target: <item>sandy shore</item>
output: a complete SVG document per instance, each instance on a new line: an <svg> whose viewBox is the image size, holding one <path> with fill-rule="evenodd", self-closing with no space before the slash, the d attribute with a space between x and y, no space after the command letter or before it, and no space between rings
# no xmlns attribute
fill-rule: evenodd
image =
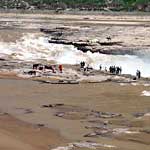
<svg viewBox="0 0 150 150"><path fill-rule="evenodd" d="M52 145L52 147L56 147L62 145L66 141L61 139L68 139L73 142L80 141L88 141L86 140L94 141L100 143L114 145L119 149L131 149L140 150L143 148L147 150L149 149L149 134L142 133L136 136L131 134L130 137L122 135L119 137L113 138L97 137L99 138L85 137L83 136L91 131L87 130L84 126L88 125L88 119L84 119L77 116L67 116L63 118L55 116L55 113L65 111L72 109L78 110L80 116L85 112L81 112L85 109L106 112L120 113L125 117L116 119L103 119L106 121L114 121L114 128L118 124L120 128L119 122L124 120L128 120L133 128L140 129L144 129L148 127L150 122L148 117L140 119L135 119L132 115L137 112L149 112L150 108L149 109L150 104L149 97L141 96L142 91L145 90L150 91L150 86L136 85L138 86L130 85L122 86L118 84L112 83L90 84L68 85L59 85L41 84L38 82L27 80L0 79L0 104L1 102L0 110L3 112L8 113L17 118L21 121L13 119L9 116L5 115L0 116L0 133L3 137L4 142L0 142L0 146L7 150L12 146L15 149L32 149L30 150L39 149L47 149L48 145ZM61 138L57 133L46 128L41 128L40 132L38 128L27 124L22 121L24 121L35 125L38 124L42 124L46 127L48 127L60 132L60 134L65 138ZM55 109L41 107L44 105L53 104L57 104L57 103L65 105L63 109L59 107ZM11 145L7 149L7 141L10 141ZM124 128L129 125L121 127Z"/></svg>
<svg viewBox="0 0 150 150"><path fill-rule="evenodd" d="M27 150L25 149L32 150L41 150L41 149L45 150L53 148L57 146L65 143L65 141L56 131L43 127L36 125L31 124L18 120L11 116L7 114L1 114L0 117L0 149L7 150L13 149L16 150Z"/></svg>

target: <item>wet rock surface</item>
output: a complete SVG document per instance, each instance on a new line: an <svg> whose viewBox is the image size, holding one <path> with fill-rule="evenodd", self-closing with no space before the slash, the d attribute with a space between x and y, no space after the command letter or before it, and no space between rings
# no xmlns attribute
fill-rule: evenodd
<svg viewBox="0 0 150 150"><path fill-rule="evenodd" d="M142 47L140 45L132 46L135 44L130 43L127 44L124 40L126 39L122 37L121 38L117 38L114 36L120 36L120 34L116 33L116 35L111 35L111 33L107 33L108 31L104 29L104 33L102 32L100 28L93 29L92 27L88 27L74 28L62 26L63 27L58 28L48 29L41 29L41 32L45 32L44 33L49 35L50 37L49 43L63 44L66 45L72 45L78 49L84 52L90 51L93 52L98 52L104 54L122 55L129 54L127 55L132 55L136 54L136 51L140 51ZM148 45L145 45L143 48L149 50ZM109 26L108 29L109 30L113 30L114 27L112 25L111 29ZM82 34L88 34L88 36L87 37L83 37ZM97 36L93 37L90 35L93 34ZM101 38L100 35L97 34L100 32L102 36Z"/></svg>
<svg viewBox="0 0 150 150"><path fill-rule="evenodd" d="M91 39L91 41L87 39L88 40L78 40L74 40L68 37L70 36L74 36L76 37L80 32L82 35L82 29L74 29L62 27L63 28L47 29L41 29L41 32L43 32L51 36L51 40L50 38L49 43L61 44L68 45L72 45L78 49L84 52L91 51L92 53L94 52L98 52L104 54L110 54L121 55L128 54L133 55L134 53L132 48L130 48L130 50L124 46L123 47L123 42L119 41L111 41L111 39L109 40L99 41L97 40L93 42ZM106 38L107 40L107 37Z"/></svg>
<svg viewBox="0 0 150 150"><path fill-rule="evenodd" d="M72 117L76 118L77 119L87 119L94 118L92 119L101 118L106 119L111 118L122 117L122 114L116 113L107 112L103 112L95 111L80 107L72 106L73 105L57 104L50 104L48 105L42 105L42 108L48 108L55 109L57 111L55 115L59 117L65 118L68 119Z"/></svg>
<svg viewBox="0 0 150 150"><path fill-rule="evenodd" d="M9 29L18 29L17 36L21 34L21 29L24 32L39 32L46 33L50 38L49 42L56 43L73 45L79 49L85 52L87 51L98 52L105 54L134 54L138 51L145 50L149 50L149 42L147 38L150 34L149 29L150 24L149 23L149 16L146 15L142 17L134 15L129 16L123 15L105 15L105 20L103 15L88 15L84 14L83 16L71 15L66 16L64 15L50 14L49 16L45 15L37 17L39 18L28 16L18 15L17 18L9 16L5 18L2 14L0 27L6 30L9 34ZM19 18L20 22L17 21ZM3 36L3 31L1 31Z"/></svg>

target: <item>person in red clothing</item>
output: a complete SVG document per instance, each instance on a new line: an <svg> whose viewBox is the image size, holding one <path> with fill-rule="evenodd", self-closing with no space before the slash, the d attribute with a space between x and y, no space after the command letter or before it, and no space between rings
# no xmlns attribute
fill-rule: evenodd
<svg viewBox="0 0 150 150"><path fill-rule="evenodd" d="M62 65L59 65L59 70L61 74L63 70L63 69Z"/></svg>

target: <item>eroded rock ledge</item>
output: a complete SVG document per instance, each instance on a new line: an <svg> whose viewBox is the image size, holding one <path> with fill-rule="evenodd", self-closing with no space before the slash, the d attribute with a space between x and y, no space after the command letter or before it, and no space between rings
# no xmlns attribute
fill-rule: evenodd
<svg viewBox="0 0 150 150"><path fill-rule="evenodd" d="M96 39L91 40L85 39L82 40L77 38L80 35L78 34L82 34L82 30L78 29L74 29L67 27L58 27L60 28L47 29L41 28L40 31L50 36L49 43L61 44L68 45L72 45L77 48L77 49L82 51L85 52L89 51L93 53L96 52L98 52L104 54L122 55L128 54L129 55L134 55L135 50L141 50L141 47L130 46L126 46L124 42L122 41L120 41L112 40L111 37L106 37L106 39L101 41ZM75 37L76 35L76 39Z"/></svg>

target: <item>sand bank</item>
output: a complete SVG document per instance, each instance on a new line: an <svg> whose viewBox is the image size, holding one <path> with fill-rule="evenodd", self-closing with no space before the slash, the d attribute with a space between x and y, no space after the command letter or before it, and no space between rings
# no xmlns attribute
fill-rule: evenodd
<svg viewBox="0 0 150 150"><path fill-rule="evenodd" d="M0 79L0 101L1 105L0 109L4 112L8 113L20 120L34 124L44 124L45 127L51 128L59 132L65 139L69 139L72 143L79 141L93 141L102 144L114 145L118 149L130 149L141 150L141 148L148 150L149 148L149 134L141 132L140 131L148 128L149 121L148 117L141 118L141 119L133 117L133 113L140 112L148 112L150 103L149 98L141 96L141 92L144 90L150 91L150 87L142 85L133 86L133 85L120 86L119 84L108 82L110 83L92 84L66 85L60 85L42 84L38 82L29 80ZM55 132L48 132L49 129L41 129L39 134L34 133L34 127L32 126L21 123L18 125L13 125L7 117L6 118L2 116L4 125L3 124L2 130L6 127L7 132L13 132L13 136L9 137L3 132L1 132L5 139L10 141L15 148L24 147L24 141L28 149L29 148L34 147L40 150L40 146L46 149L49 144L55 148L61 146L66 146L59 140L64 139L56 135ZM113 138L110 138L108 134L94 138L92 137L84 137L85 134L95 132L95 127L90 126L97 126L97 124L88 122L91 120L108 121L108 126ZM92 112L95 114L86 118L80 118L87 112L91 112L96 111L104 112L121 113L123 117L108 118L106 113L102 118L95 118L96 112ZM57 103L65 105L52 108L43 108L42 105L57 104ZM64 118L54 115L59 112L65 112ZM12 137L20 136L19 141L17 141ZM130 134L121 135L124 131ZM117 132L121 130L118 134L114 134L113 131ZM2 145L3 147L7 144L3 142ZM99 124L97 128L100 134ZM27 140L33 138L32 142ZM132 134L133 133L139 133L141 134ZM128 130L129 126L132 127ZM37 127L35 127L35 128L37 132Z"/></svg>

